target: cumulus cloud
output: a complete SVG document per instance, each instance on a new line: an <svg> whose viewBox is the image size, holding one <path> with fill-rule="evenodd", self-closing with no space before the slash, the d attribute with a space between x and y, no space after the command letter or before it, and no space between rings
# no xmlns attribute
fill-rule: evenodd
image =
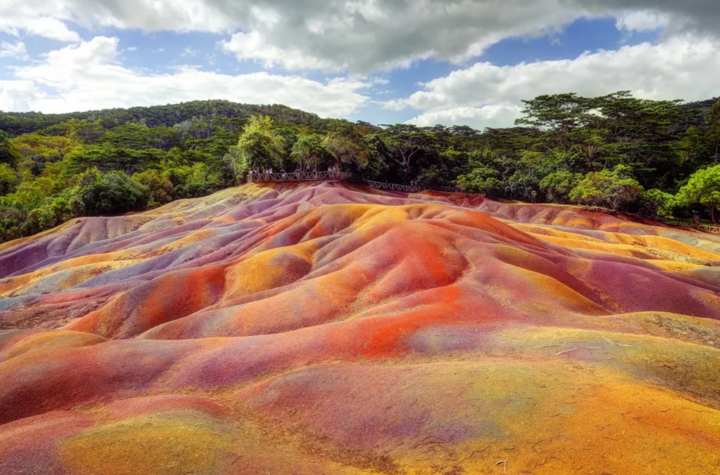
<svg viewBox="0 0 720 475"><path fill-rule="evenodd" d="M438 124L447 125L467 125L481 129L486 127L501 128L512 124L516 118L520 117L522 108L518 106L508 105L489 105L481 107L459 107L423 113L407 122L422 127L429 127Z"/></svg>
<svg viewBox="0 0 720 475"><path fill-rule="evenodd" d="M21 2L0 2L0 32L8 33L17 36L22 32L64 42L75 42L80 40L79 35L68 28L65 22L72 17L71 4L65 4L63 0L52 1L34 0L28 0Z"/></svg>
<svg viewBox="0 0 720 475"><path fill-rule="evenodd" d="M541 94L552 94L572 91L582 95L595 96L622 90L631 90L639 97L654 99L677 99L698 100L716 96L718 92L716 77L720 77L720 41L693 37L676 37L659 44L644 43L636 46L627 46L615 51L602 51L586 53L572 60L544 61L500 68L484 61L465 69L456 70L447 76L430 81L419 91L405 98L387 102L384 107L391 109L413 108L425 112L413 120L417 123L426 123L445 118L453 121L460 116L475 118L474 125L497 124L497 118L509 119L504 125L511 125L510 114L511 108L521 106L521 99L529 99ZM510 109L502 109L507 116L500 115L488 116L499 109L488 109L487 106L509 106ZM473 113L472 108L481 108Z"/></svg>
<svg viewBox="0 0 720 475"><path fill-rule="evenodd" d="M490 45L508 37L542 35L559 29L580 16L613 16L618 17L618 27L630 31L642 31L664 27L670 32L690 31L718 35L720 12L716 0L695 0L691 3L671 0L490 0L284 0L26 0L22 3L10 2L0 9L0 31L21 28L58 39L77 41L76 34L67 29L66 24L76 23L88 28L107 26L119 28L137 28L148 31L206 31L233 35L222 47L242 60L251 60L292 70L299 69L349 70L358 73L405 67L417 60L431 58L461 63L480 54Z"/></svg>
<svg viewBox="0 0 720 475"><path fill-rule="evenodd" d="M344 65L337 65L331 61L305 54L301 49L292 47L285 49L270 44L257 32L234 34L229 41L223 41L218 43L224 51L235 55L239 61L246 60L257 61L267 68L281 67L288 70L319 69L327 71L338 71L344 69Z"/></svg>
<svg viewBox="0 0 720 475"><path fill-rule="evenodd" d="M627 12L617 18L616 27L620 30L632 32L646 32L658 30L667 27L670 22L670 18L666 14L649 11L634 11Z"/></svg>
<svg viewBox="0 0 720 475"><path fill-rule="evenodd" d="M508 36L523 35L537 35L558 29L576 15L558 6L560 0L544 0L537 2L527 2L523 0L506 0L501 4L495 1L460 0L455 1L421 0L413 2L368 0L362 1L302 1L292 6L281 0L265 1L263 10L255 10L247 20L248 33L237 34L222 47L234 53L241 59L253 59L291 69L313 68L322 69L344 69L360 73L406 67L416 61L429 58L459 62L479 54L487 47Z"/></svg>
<svg viewBox="0 0 720 475"><path fill-rule="evenodd" d="M29 59L25 45L22 41L18 41L13 44L6 42L2 42L0 45L0 58L15 58L25 60Z"/></svg>
<svg viewBox="0 0 720 475"><path fill-rule="evenodd" d="M33 110L32 105L37 103L47 95L38 89L35 83L31 81L20 81L16 80L8 81L0 81L0 111L26 111Z"/></svg>
<svg viewBox="0 0 720 475"><path fill-rule="evenodd" d="M698 0L688 1L666 0L569 0L571 5L577 8L585 9L590 12L613 14L620 17L630 15L631 19L630 25L643 27L638 31L646 31L652 27L668 27L667 34L688 33L708 35L719 37L720 33L717 26L720 22L720 11L717 0Z"/></svg>
<svg viewBox="0 0 720 475"><path fill-rule="evenodd" d="M720 13L716 0L533 0L216 0L24 0L20 2L0 2L0 32L37 35L77 44L49 54L41 62L17 69L15 78L0 85L0 107L64 110L170 102L206 97L217 97L250 102L278 102L332 116L350 115L368 101L366 90L376 83L352 78L405 67L425 58L452 62L463 68L430 82L414 95L385 104L390 108L416 108L415 124L470 122L497 125L512 118L522 99L545 93L573 91L590 95L628 89L643 97L705 98L717 95L712 78L717 77ZM83 42L72 29L75 24L90 30L105 27L151 31L203 31L223 34L219 49L241 61L256 61L265 67L294 71L318 70L336 73L351 72L349 78L326 82L313 81L301 76L261 73L236 76L210 73L188 66L163 75L128 69L117 61L117 40L100 37ZM628 33L663 30L663 42L585 54L573 60L541 62L502 68L483 62L465 68L489 46L507 37L532 37L554 33L579 17L615 17L617 28ZM191 57L194 49L182 53Z"/></svg>
<svg viewBox="0 0 720 475"><path fill-rule="evenodd" d="M130 69L118 62L118 39L99 36L91 40L50 52L38 63L14 69L15 79L8 81L0 81L0 109L17 111L30 110L41 110L47 113L107 108L162 104L202 99L225 99L237 102L256 103L279 103L316 113L322 116L343 117L350 115L365 105L368 99L362 92L370 83L357 80L335 79L325 82L314 81L298 76L275 75L264 72L234 76L203 71L192 67L181 67L171 74L150 74L144 71Z"/></svg>

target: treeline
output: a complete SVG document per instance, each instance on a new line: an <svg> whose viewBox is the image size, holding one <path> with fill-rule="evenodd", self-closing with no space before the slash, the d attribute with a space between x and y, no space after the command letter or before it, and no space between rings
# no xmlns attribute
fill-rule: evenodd
<svg viewBox="0 0 720 475"><path fill-rule="evenodd" d="M221 100L212 100L208 101L196 101L172 105L145 107L136 107L125 109L111 109L61 114L46 114L34 112L22 113L0 113L0 129L12 136L36 132L58 124L72 120L94 122L107 129L120 125L131 123L145 125L151 128L161 126L170 127L183 122L200 118L209 119L220 117L228 119L248 119L254 115L267 115L291 123L300 123L321 129L325 127L327 120L319 118L317 115L281 105L263 105L239 104Z"/></svg>
<svg viewBox="0 0 720 475"><path fill-rule="evenodd" d="M636 99L625 91L597 98L586 98L571 94L543 96L525 102L526 110L514 128L479 131L463 126L421 128L405 124L377 127L367 123L328 119L282 106L237 105L226 101L203 101L158 107L121 109L57 115L33 113L0 114L0 242L31 235L78 216L116 214L159 206L176 199L202 196L241 182L250 170L268 168L278 171L324 169L333 164L362 178L399 183L418 182L429 187L453 185L492 197L533 202L571 203L600 206L653 218L700 215L716 221L720 196L720 101L691 104Z"/></svg>

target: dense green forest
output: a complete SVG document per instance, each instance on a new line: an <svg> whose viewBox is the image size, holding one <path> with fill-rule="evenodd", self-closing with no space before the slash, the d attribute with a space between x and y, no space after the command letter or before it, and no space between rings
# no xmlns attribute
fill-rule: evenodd
<svg viewBox="0 0 720 475"><path fill-rule="evenodd" d="M325 118L283 106L242 105L223 101L199 101L175 105L62 114L0 113L0 243L49 229L73 217L114 214L156 207L176 199L198 197L241 182L249 170L270 167L277 171L322 168L334 163L360 178L399 183L417 182L428 187L455 185L464 190L502 199L601 206L650 218L690 217L696 214L716 222L720 217L720 100L686 104L681 101L653 101L634 98L626 91L588 99L572 94L541 96L525 102L524 116L512 128L478 131L466 126L420 128L405 124L377 126Z"/></svg>

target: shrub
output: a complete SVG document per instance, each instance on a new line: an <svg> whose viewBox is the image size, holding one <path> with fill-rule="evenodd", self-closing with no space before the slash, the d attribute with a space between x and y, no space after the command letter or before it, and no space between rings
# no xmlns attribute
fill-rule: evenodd
<svg viewBox="0 0 720 475"><path fill-rule="evenodd" d="M150 193L149 188L133 180L122 172L111 172L104 175L95 168L82 174L79 178L80 184L74 195L82 204L85 215L109 215L143 209L149 201ZM75 203L73 207L76 211L81 207L79 203Z"/></svg>

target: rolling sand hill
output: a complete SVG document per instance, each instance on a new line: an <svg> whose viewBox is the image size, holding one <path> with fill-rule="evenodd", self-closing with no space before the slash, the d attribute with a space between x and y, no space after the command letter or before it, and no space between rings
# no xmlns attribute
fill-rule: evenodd
<svg viewBox="0 0 720 475"><path fill-rule="evenodd" d="M0 246L0 474L177 474L720 474L720 237L561 206L505 204L461 195L383 193L331 185L291 187L247 185L200 199L179 201L149 212L110 218L82 218L40 235Z"/></svg>

